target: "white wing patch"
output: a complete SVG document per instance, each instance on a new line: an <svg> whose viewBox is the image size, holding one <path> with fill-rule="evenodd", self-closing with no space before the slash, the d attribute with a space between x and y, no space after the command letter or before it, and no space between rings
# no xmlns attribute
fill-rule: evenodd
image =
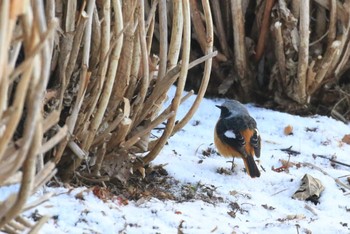
<svg viewBox="0 0 350 234"><path fill-rule="evenodd" d="M225 132L224 135L229 138L236 139L236 134L231 130L229 130Z"/></svg>
<svg viewBox="0 0 350 234"><path fill-rule="evenodd" d="M260 135L260 134L257 128L255 128L255 130L257 134L258 138Z"/></svg>

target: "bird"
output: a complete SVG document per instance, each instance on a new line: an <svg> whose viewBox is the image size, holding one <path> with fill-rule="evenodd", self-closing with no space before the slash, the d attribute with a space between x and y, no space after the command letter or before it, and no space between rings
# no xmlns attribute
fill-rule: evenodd
<svg viewBox="0 0 350 234"><path fill-rule="evenodd" d="M261 145L261 139L260 134L257 128L257 124L255 120L249 113L245 106L238 101L234 100L227 100L221 105L216 105L221 111L220 117L215 126L214 135L214 142L217 149L220 154L225 157L232 157L232 171L234 168L234 158L237 157L242 158L248 175L252 178L260 177L260 172L254 159L254 155L258 158L260 157Z"/></svg>

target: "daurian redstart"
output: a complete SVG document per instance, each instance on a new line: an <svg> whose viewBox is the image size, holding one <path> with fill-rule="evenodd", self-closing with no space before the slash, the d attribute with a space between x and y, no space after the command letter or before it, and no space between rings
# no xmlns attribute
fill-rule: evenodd
<svg viewBox="0 0 350 234"><path fill-rule="evenodd" d="M249 114L246 108L239 102L234 100L226 101L221 105L217 107L221 109L221 114L215 128L214 139L215 144L220 154L226 157L239 157L243 159L247 173L253 178L260 177L260 173L253 156L260 157L261 141L260 135L258 131L256 122ZM233 161L231 166L234 166Z"/></svg>

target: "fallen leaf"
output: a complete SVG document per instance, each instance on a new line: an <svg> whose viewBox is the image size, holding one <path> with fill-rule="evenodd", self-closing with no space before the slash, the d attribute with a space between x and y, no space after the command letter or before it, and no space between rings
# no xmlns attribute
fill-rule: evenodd
<svg viewBox="0 0 350 234"><path fill-rule="evenodd" d="M288 135L292 135L293 133L293 126L289 125L285 127L284 130L284 134L288 136Z"/></svg>
<svg viewBox="0 0 350 234"><path fill-rule="evenodd" d="M294 220L300 220L305 219L305 215L301 214L290 214L292 215L288 215L284 218L278 218L277 221L282 222Z"/></svg>
<svg viewBox="0 0 350 234"><path fill-rule="evenodd" d="M232 211L228 211L230 212L227 212L229 216L230 215L232 218L236 218L236 212Z"/></svg>
<svg viewBox="0 0 350 234"><path fill-rule="evenodd" d="M289 169L284 166L282 166L277 168L276 169L273 165L271 169L272 170L278 173L288 170Z"/></svg>
<svg viewBox="0 0 350 234"><path fill-rule="evenodd" d="M227 175L232 175L232 170L227 169L222 167L219 168L215 171L220 174Z"/></svg>
<svg viewBox="0 0 350 234"><path fill-rule="evenodd" d="M305 131L306 129L306 132L316 132L318 129L316 127L312 128L306 127Z"/></svg>
<svg viewBox="0 0 350 234"><path fill-rule="evenodd" d="M215 154L215 149L211 147L206 148L208 149L202 150L202 155L205 156L209 157L210 155Z"/></svg>
<svg viewBox="0 0 350 234"><path fill-rule="evenodd" d="M144 167L140 167L136 169L141 173L139 174L141 174L143 179L144 179L146 175L145 170L145 168Z"/></svg>
<svg viewBox="0 0 350 234"><path fill-rule="evenodd" d="M84 190L80 192L75 195L75 198L79 200L85 200L83 192L84 194L85 191Z"/></svg>
<svg viewBox="0 0 350 234"><path fill-rule="evenodd" d="M294 214L292 215L287 215L286 219L287 218L289 220L300 220L305 219L305 215L303 214Z"/></svg>
<svg viewBox="0 0 350 234"><path fill-rule="evenodd" d="M251 199L252 197L249 193L239 192L235 190L231 191L228 193L233 196L237 196L239 195L246 198Z"/></svg>
<svg viewBox="0 0 350 234"><path fill-rule="evenodd" d="M329 139L326 140L321 142L322 145L327 146L331 143L331 140Z"/></svg>
<svg viewBox="0 0 350 234"><path fill-rule="evenodd" d="M263 204L262 207L268 210L273 210L276 208L274 207L266 205L268 204Z"/></svg>
<svg viewBox="0 0 350 234"><path fill-rule="evenodd" d="M94 186L92 190L93 194L98 198L102 200L106 200L107 199L107 195L108 191L107 192L106 188L101 187L97 186Z"/></svg>
<svg viewBox="0 0 350 234"><path fill-rule="evenodd" d="M117 196L119 197L115 197L117 198L115 199L118 205L124 205L125 206L129 204L129 200L121 196Z"/></svg>
<svg viewBox="0 0 350 234"><path fill-rule="evenodd" d="M347 143L345 144L350 144L350 134L348 134L344 135L344 137L342 138L342 142Z"/></svg>
<svg viewBox="0 0 350 234"><path fill-rule="evenodd" d="M303 178L302 179L302 183L298 190L293 194L292 198L295 199L301 200L312 201L315 205L319 203L319 199L320 195L324 190L325 188L319 179L312 177L311 175L305 174Z"/></svg>

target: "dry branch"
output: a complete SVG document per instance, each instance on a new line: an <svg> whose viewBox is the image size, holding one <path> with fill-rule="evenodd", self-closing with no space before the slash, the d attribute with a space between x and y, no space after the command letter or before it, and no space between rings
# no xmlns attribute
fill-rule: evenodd
<svg viewBox="0 0 350 234"><path fill-rule="evenodd" d="M62 179L68 181L76 175L77 179L96 178L89 175L90 170L85 171L80 166L83 162L92 167L94 176L107 175L113 176L125 182L132 166L131 162L137 153L149 153L145 158L146 164L156 157L174 130L176 111L182 101L182 93L186 80L190 57L191 23L189 14L185 18L182 12L190 10L188 1L173 1L173 13L168 15L170 7L166 1L152 1L150 7L148 2L138 1L123 2L114 0L102 2L86 1L87 5L82 4L78 12L78 18L74 21L71 15L61 18L68 26L64 27L66 38L73 38L60 55L59 68L68 69L67 77L59 75L60 90L59 109L62 113L60 121L67 124L69 135L55 150L55 162L59 162L59 173ZM201 24L206 31L204 48L207 55L191 63L191 67L199 62L206 62L202 88L197 99L185 119L176 128L176 132L191 118L206 90L211 68L211 58L217 53L213 53L213 26L208 1L202 1L205 19ZM166 130L156 144L148 145L152 130L162 121L167 121ZM170 108L160 113L169 88L177 81L177 91ZM77 50L75 45L84 34L82 39L83 49ZM62 11L76 8L73 3L70 7L63 6ZM171 41L168 46L168 30L171 31ZM59 136L52 135L51 143ZM66 57L70 57L70 63L64 62ZM97 35L96 41L92 38L92 34ZM50 148L50 141L44 146ZM76 29L68 32L67 28ZM182 51L182 58L178 57Z"/></svg>
<svg viewBox="0 0 350 234"><path fill-rule="evenodd" d="M252 96L253 88L255 82L252 78L253 73L250 68L250 63L248 55L248 51L246 41L246 35L244 21L245 23L244 13L244 9L242 5L243 1L239 0L231 0L231 12L233 32L233 40L232 42L234 50L234 54L232 59L234 66L234 72L229 73L231 81L225 81L229 83L228 87L232 85L234 80L238 80L238 89L241 97L238 97L246 101L251 100ZM222 84L226 87L225 83Z"/></svg>
<svg viewBox="0 0 350 234"><path fill-rule="evenodd" d="M334 57L339 51L340 42L338 41L334 41L331 46L327 49L323 59L318 63L320 64L316 64L314 69L316 70L317 69L316 75L313 81L308 88L308 92L313 93L319 87L330 67Z"/></svg>
<svg viewBox="0 0 350 234"><path fill-rule="evenodd" d="M58 25L52 13L53 1L48 1L45 10L43 1L36 0L23 3L19 1L2 1L1 9L7 10L12 9L9 14L1 14L1 21L7 24L0 27L1 35L6 35L6 38L0 36L2 48L0 54L1 88L2 94L13 99L1 98L0 122L4 128L0 134L0 178L0 186L12 181L20 184L20 190L12 194L1 204L2 208L0 214L0 230L29 231L34 228L20 216L28 197L38 189L38 185L44 185L38 181L46 181L52 177L56 171L54 167L50 167L48 173L42 174L47 168L36 167L38 161L43 160L40 150L43 143L46 147L45 151L57 144L66 133L60 132L61 137L51 138L50 134L44 138L44 132L49 131L56 126L59 120L57 112L44 113L45 93L49 80L54 37ZM11 51L9 41L15 40L15 50ZM11 4L6 6L6 2ZM18 24L14 28L16 21ZM9 53L10 57L5 56ZM3 85L7 85L6 89ZM40 174L40 178L36 176Z"/></svg>
<svg viewBox="0 0 350 234"><path fill-rule="evenodd" d="M330 3L330 10L329 25L327 41L328 46L331 46L336 37L336 31L337 11L336 0L331 0Z"/></svg>
<svg viewBox="0 0 350 234"><path fill-rule="evenodd" d="M182 61L177 87L174 99L173 98L172 104L171 111L175 111L175 115L179 106L186 79L189 67L190 43L190 36L191 32L190 23L190 9L189 2L185 0L182 1L183 7L184 25L183 38ZM171 135L172 132L175 125L175 116L171 116L168 120L165 130L162 135L159 139L155 147L144 157L143 161L146 165L153 160L159 153L165 144L167 140Z"/></svg>
<svg viewBox="0 0 350 234"><path fill-rule="evenodd" d="M150 81L149 60L149 56L147 48L146 33L145 28L146 26L144 20L142 16L144 15L144 6L143 1L139 1L140 7L140 12L138 16L139 34L137 35L139 39L135 42L139 42L140 53L142 54L135 54L135 56L139 56L139 58L134 60L136 60L134 64L134 67L135 73L131 75L136 75L136 66L139 61L137 60L141 60L142 64L142 68L141 87L139 93L138 98L135 102L133 110L134 111L134 115L132 119L133 125L135 122L136 117L140 115L140 110L141 110L145 100L149 86ZM136 87L133 87L133 90L136 90Z"/></svg>
<svg viewBox="0 0 350 234"><path fill-rule="evenodd" d="M245 40L244 19L242 5L242 1L240 0L231 0L231 6L233 27L234 37L234 45L235 63L238 75L241 80L244 81L248 73L247 55L246 53ZM250 86L244 83L243 82L242 87L244 90Z"/></svg>
<svg viewBox="0 0 350 234"><path fill-rule="evenodd" d="M230 57L230 48L227 41L227 35L224 28L224 23L222 18L222 14L220 8L220 4L216 4L215 2L211 2L212 10L212 12L214 16L214 21L216 26L216 30L218 34L218 38L223 52L227 59L228 58Z"/></svg>
<svg viewBox="0 0 350 234"><path fill-rule="evenodd" d="M183 31L183 24L182 5L182 1L173 1L173 18L172 27L171 40L169 46L168 61L169 59L168 65L168 69L171 69L175 67L177 63L179 57L181 46L182 37Z"/></svg>
<svg viewBox="0 0 350 234"><path fill-rule="evenodd" d="M208 83L209 85L210 74L212 66L212 58L206 60L202 82L196 98L193 104L188 112L184 118L177 123L173 130L172 135L184 127L193 116L197 109L198 109L199 105L202 100L207 89ZM204 48L206 54L209 54L213 52L213 42L214 34L213 30L212 17L209 4L209 1L203 0L202 3L205 16L206 24L207 28L205 37L205 43Z"/></svg>
<svg viewBox="0 0 350 234"><path fill-rule="evenodd" d="M258 42L256 48L255 60L258 61L260 60L263 53L265 49L268 29L269 28L270 16L272 8L275 2L275 0L267 0L265 5L263 17L261 25L259 37Z"/></svg>
<svg viewBox="0 0 350 234"><path fill-rule="evenodd" d="M283 40L281 27L281 23L280 22L276 22L273 27L273 31L275 40L275 52L277 60L279 70L283 88L284 90L287 86L287 77L286 64L286 60L284 52L284 45Z"/></svg>
<svg viewBox="0 0 350 234"><path fill-rule="evenodd" d="M122 5L123 19L124 23L128 23L130 26L126 28L124 32L123 41L123 45L116 75L116 80L113 87L111 99L110 103L110 107L113 111L114 107L117 107L122 100L129 85L133 54L135 31L135 26L134 28L135 20L134 13L137 6L136 1L134 0L133 1L123 2Z"/></svg>
<svg viewBox="0 0 350 234"><path fill-rule="evenodd" d="M306 80L307 70L309 63L309 28L310 22L309 24L310 19L309 12L310 11L309 7L310 1L300 1L300 36L299 51L298 58L299 56L298 65L298 69L295 89L294 90L296 94L295 98L297 102L301 103L305 103L307 98L306 93Z"/></svg>
<svg viewBox="0 0 350 234"><path fill-rule="evenodd" d="M168 58L167 60L168 42L168 28L167 21L168 23L167 16L167 11L166 0L159 0L158 6L159 6L158 12L159 22L159 38L160 36L159 45L160 43L159 52L159 57L160 59L158 75L161 79L165 76L167 68L167 64Z"/></svg>

